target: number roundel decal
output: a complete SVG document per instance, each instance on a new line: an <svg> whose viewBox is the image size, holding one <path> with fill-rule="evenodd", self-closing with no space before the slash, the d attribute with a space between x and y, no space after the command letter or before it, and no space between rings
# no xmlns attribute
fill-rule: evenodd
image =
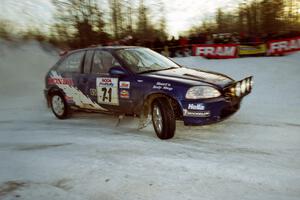
<svg viewBox="0 0 300 200"><path fill-rule="evenodd" d="M119 105L118 92L118 78L100 77L101 78L97 78L96 85L97 83L97 99L98 103L104 104L115 105Z"/></svg>

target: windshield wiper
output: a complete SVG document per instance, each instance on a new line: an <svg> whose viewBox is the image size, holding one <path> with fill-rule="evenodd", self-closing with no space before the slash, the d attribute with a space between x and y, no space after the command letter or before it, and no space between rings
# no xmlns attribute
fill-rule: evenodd
<svg viewBox="0 0 300 200"><path fill-rule="evenodd" d="M178 69L178 67L168 67L170 68L162 69L163 70L167 70L174 69Z"/></svg>
<svg viewBox="0 0 300 200"><path fill-rule="evenodd" d="M154 69L141 72L137 73L140 74L149 73L154 72L168 70L173 69L177 69L177 67L168 67L170 68L160 69Z"/></svg>
<svg viewBox="0 0 300 200"><path fill-rule="evenodd" d="M151 69L153 70L148 70L140 72L137 74L141 74L154 72L164 70L162 69L155 69L157 70Z"/></svg>

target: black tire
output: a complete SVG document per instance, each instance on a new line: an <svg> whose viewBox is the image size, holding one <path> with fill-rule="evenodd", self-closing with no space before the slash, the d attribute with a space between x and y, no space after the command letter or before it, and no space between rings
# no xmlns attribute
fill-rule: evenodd
<svg viewBox="0 0 300 200"><path fill-rule="evenodd" d="M69 108L67 102L65 100L64 95L59 92L54 92L56 93L52 93L49 98L51 109L54 115L59 119L65 119L69 117ZM60 98L63 104L63 109L61 113L60 113L56 111L55 112L55 108L53 104L53 99L56 98Z"/></svg>
<svg viewBox="0 0 300 200"><path fill-rule="evenodd" d="M153 126L156 133L159 138L164 140L167 139L173 138L175 133L176 127L176 123L175 114L170 102L167 98L158 98L153 101L151 109L152 119ZM161 122L162 127L160 127L156 124L158 123L155 117L155 113L157 108L159 109L161 116Z"/></svg>

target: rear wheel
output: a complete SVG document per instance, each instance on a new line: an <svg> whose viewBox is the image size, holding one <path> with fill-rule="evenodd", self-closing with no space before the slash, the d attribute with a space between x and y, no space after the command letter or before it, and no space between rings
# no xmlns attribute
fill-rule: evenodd
<svg viewBox="0 0 300 200"><path fill-rule="evenodd" d="M57 118L62 119L66 119L68 117L69 111L68 107L63 95L60 93L55 93L50 96L50 102L52 111Z"/></svg>
<svg viewBox="0 0 300 200"><path fill-rule="evenodd" d="M174 111L168 99L164 98L157 98L152 104L152 120L153 126L157 135L160 139L169 139L173 137L174 137L176 127L176 123Z"/></svg>

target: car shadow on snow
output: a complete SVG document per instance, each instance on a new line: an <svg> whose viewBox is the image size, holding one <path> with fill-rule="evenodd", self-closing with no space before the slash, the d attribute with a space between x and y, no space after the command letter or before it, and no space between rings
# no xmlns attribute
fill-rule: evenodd
<svg viewBox="0 0 300 200"><path fill-rule="evenodd" d="M109 115L96 113L74 112L72 115L72 117L66 120L60 121L57 123L61 124L86 130L95 131L100 130L101 134L127 135L133 135L141 137L153 138L157 138L151 120L146 127L141 129L138 128L139 124L139 118L136 117L126 116L119 121L119 117L115 115ZM215 124L204 126L184 126L183 121L176 121L176 132L174 138L187 139L191 139L195 137L202 137L206 138L213 134L221 134L224 132L222 123ZM106 131L101 131L103 128Z"/></svg>

